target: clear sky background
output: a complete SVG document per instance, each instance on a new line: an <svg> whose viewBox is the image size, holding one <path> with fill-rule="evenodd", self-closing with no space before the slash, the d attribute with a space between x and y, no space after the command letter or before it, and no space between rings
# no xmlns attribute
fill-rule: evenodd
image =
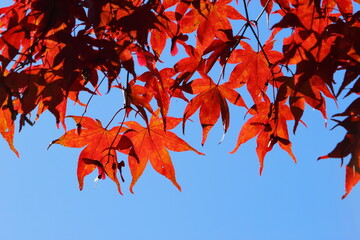
<svg viewBox="0 0 360 240"><path fill-rule="evenodd" d="M8 148L4 140L0 139L0 161L1 165L0 186L0 240L29 240L123 239L134 240L151 239L166 240L229 239L260 240L264 239L289 240L315 239L320 240L357 240L360 235L360 186L356 186L346 199L340 200L344 193L345 167L340 168L340 159L331 159L316 161L319 156L327 154L344 136L346 130L339 128L329 131L335 122L328 121L328 128L324 127L325 122L318 111L309 110L305 113L304 119L308 127L299 126L296 136L291 136L293 151L299 161L296 165L288 155L277 147L266 156L263 175L259 177L259 167L254 141L245 144L234 154L228 154L234 147L240 127L244 122L244 111L232 112L230 128L222 144L218 144L222 135L220 123L211 131L205 146L201 147L201 129L196 115L192 118L195 122L188 122L186 134L183 138L207 156L200 156L192 152L171 153L177 174L177 179L183 190L179 192L171 183L148 166L134 188L135 194L129 192L128 187L131 180L129 170L124 171L126 182L122 185L124 196L119 195L113 182L108 179L94 184L95 173L86 178L84 191L79 191L76 174L77 160L80 150L54 145L47 151L48 143L64 134L63 129L55 129L55 119L48 113L44 114L33 128L28 126L15 136L15 145L22 158L17 158ZM120 92L115 90L107 96L95 97L89 108L88 116L93 116L106 123L117 109L113 106L109 106L109 101L117 103L122 100ZM329 102L328 116L347 108L349 101L340 101L338 110L333 102ZM174 109L171 114L181 118L182 110ZM74 124L70 118L67 124L69 129L74 128ZM12 1L2 0L0 6L8 5ZM126 160L126 155L119 155L119 160ZM74 110L70 110L69 114L82 114Z"/></svg>

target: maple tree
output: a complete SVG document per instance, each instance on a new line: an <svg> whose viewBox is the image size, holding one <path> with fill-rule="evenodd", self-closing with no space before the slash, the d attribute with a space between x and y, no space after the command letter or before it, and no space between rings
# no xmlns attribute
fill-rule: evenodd
<svg viewBox="0 0 360 240"><path fill-rule="evenodd" d="M248 1L211 0L15 0L12 5L0 9L0 133L17 156L13 141L16 124L20 130L26 125L33 125L47 109L55 116L57 127L61 124L65 131L64 135L51 143L68 147L83 148L79 156L77 174L81 190L86 176L98 168L98 179L103 179L107 176L115 182L121 194L120 182L118 178L125 163L117 160L117 154L128 155L128 164L132 177L130 192L148 163L159 173L165 176L179 189L169 151L193 151L198 154L202 154L177 135L172 130L181 123L185 132L186 122L199 111L199 119L203 132L201 144L205 144L209 132L221 117L224 135L230 126L230 112L229 103L246 111L251 116L242 126L232 154L244 143L256 137L256 150L259 160L261 173L265 156L277 143L295 161L288 130L289 121L294 122L293 134L297 129L307 106L316 109L327 119L326 100L331 99L337 101L347 88L346 97L360 95L360 12L355 12L354 7L360 0L265 0L257 1L263 8L254 20L249 14ZM360 179L360 98L356 98L344 112L334 115L345 120L334 120L347 131L344 139L328 154L319 158L344 158L351 153L351 158L346 167L346 196ZM85 115L93 96L100 94L99 88L106 80L108 92L118 87L124 94L124 104L119 104L117 112L104 128L100 121ZM271 19L276 15L281 18L269 26L270 34L265 42L261 41L258 32L260 18L266 16ZM168 116L175 97L185 102L182 118ZM78 116L67 116L68 102L73 102L85 108ZM72 131L66 129L66 117L72 118L77 125ZM341 70L345 72L340 84L335 83L334 74ZM165 54L174 56L176 64L166 64ZM273 49L275 40L282 41L282 52ZM119 124L113 124L114 120L120 113L124 116ZM79 99L80 94L89 98L85 105ZM245 102L242 94L249 94L249 99ZM219 75L209 73L216 68ZM136 121L127 119L136 116Z"/></svg>

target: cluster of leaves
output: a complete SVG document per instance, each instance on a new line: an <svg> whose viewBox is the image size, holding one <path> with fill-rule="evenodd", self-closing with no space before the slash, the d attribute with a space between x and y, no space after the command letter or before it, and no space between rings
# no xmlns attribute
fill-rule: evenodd
<svg viewBox="0 0 360 240"><path fill-rule="evenodd" d="M132 174L131 191L149 161L155 170L169 179L176 187L180 189L175 177L175 171L168 151L192 151L202 154L171 131L182 122L183 130L187 120L199 110L199 117L203 132L202 145L206 140L209 132L221 116L224 133L228 130L230 122L229 102L246 110L251 116L242 127L233 153L244 143L256 136L257 150L261 172L266 154L277 144L296 161L289 138L288 121L294 121L294 134L307 105L319 110L326 119L326 98L336 100L345 89L349 89L345 96L360 94L360 24L359 20L360 12L354 13L353 5L360 0L318 0L260 0L263 9L256 20L250 19L247 5L249 1L212 0L16 0L13 5L0 9L0 115L0 132L14 152L18 154L13 144L14 124L18 118L20 130L26 124L32 125L47 109L55 116L57 125L62 124L66 132L63 136L52 142L68 147L84 148L79 155L77 173L81 190L86 176L98 168L98 179L103 179L107 176L115 182L121 194L118 177L125 164L117 160L117 153L128 155L128 165ZM346 195L360 179L360 100L356 99L340 116L346 118L338 124L348 131L343 141L329 154L319 158L352 156L346 170ZM84 116L92 95L98 94L98 89L104 79L108 80L108 92L116 86L124 92L124 104L104 128L100 121ZM282 19L271 27L271 35L265 43L260 42L257 32L259 19L266 14L278 14ZM66 111L69 100L84 106L84 113L80 116L72 116L77 128L67 131L65 123ZM172 98L181 99L187 103L182 119L168 116ZM159 69L165 49L173 56L181 56L175 65ZM283 41L282 53L273 49L274 41L284 29L290 29ZM339 87L335 88L334 74L339 70L346 70ZM125 116L119 125L109 129L114 118L121 110ZM239 92L240 88L248 92L252 101L248 108ZM134 121L124 121L133 112L143 120L144 126ZM209 72L216 67L221 69L218 80L211 79ZM89 94L90 99L87 104L80 103L79 93ZM255 51L249 43L250 38L259 47ZM228 80L224 78L226 69L231 69ZM120 71L125 71L126 77L120 78ZM240 26L236 34L234 26ZM185 50L179 55L179 48Z"/></svg>

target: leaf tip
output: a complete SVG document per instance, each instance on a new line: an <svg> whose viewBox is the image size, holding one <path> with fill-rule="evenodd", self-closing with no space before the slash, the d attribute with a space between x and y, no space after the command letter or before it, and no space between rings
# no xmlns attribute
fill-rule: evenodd
<svg viewBox="0 0 360 240"><path fill-rule="evenodd" d="M341 198L341 200L345 199L348 194L348 192L346 192Z"/></svg>
<svg viewBox="0 0 360 240"><path fill-rule="evenodd" d="M118 190L119 194L123 196L123 194L120 188L118 186Z"/></svg>
<svg viewBox="0 0 360 240"><path fill-rule="evenodd" d="M262 176L263 168L264 167L262 163L259 170L259 175Z"/></svg>
<svg viewBox="0 0 360 240"><path fill-rule="evenodd" d="M330 158L326 155L325 156L321 156L317 158L317 161L324 159Z"/></svg>
<svg viewBox="0 0 360 240"><path fill-rule="evenodd" d="M116 179L115 184L116 182L118 193L119 191L119 194L123 196L123 193L122 193L119 181Z"/></svg>
<svg viewBox="0 0 360 240"><path fill-rule="evenodd" d="M180 192L182 191L182 190L181 186L177 183L175 185Z"/></svg>
<svg viewBox="0 0 360 240"><path fill-rule="evenodd" d="M233 150L228 153L233 154L237 151L240 146L241 145L237 146L233 149Z"/></svg>
<svg viewBox="0 0 360 240"><path fill-rule="evenodd" d="M57 140L54 140L48 145L47 150L49 150L49 149L52 145L56 143L56 141L60 140L59 139L55 139Z"/></svg>
<svg viewBox="0 0 360 240"><path fill-rule="evenodd" d="M134 183L131 183L130 188L129 186L129 191L133 194L134 194L133 187L134 187Z"/></svg>

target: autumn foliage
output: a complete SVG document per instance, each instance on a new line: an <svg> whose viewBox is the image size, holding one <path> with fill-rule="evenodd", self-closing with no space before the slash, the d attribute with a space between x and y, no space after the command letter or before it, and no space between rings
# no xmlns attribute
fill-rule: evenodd
<svg viewBox="0 0 360 240"><path fill-rule="evenodd" d="M203 155L172 131L179 124L186 133L186 122L198 114L203 133L201 143L205 144L208 134L221 117L224 135L230 126L230 109L243 109L247 116L231 154L236 152L240 145L256 137L256 150L262 172L265 155L277 144L296 161L289 135L289 126L296 133L306 107L318 110L327 119L326 105L327 99L336 100L345 97L356 99L347 109L334 116L337 123L347 131L344 139L327 155L318 159L351 157L346 168L346 196L360 179L360 98L354 97L360 94L360 12L354 12L354 7L358 8L359 0L251 0L260 6L257 18L250 18L249 1L211 0L16 0L11 6L0 9L0 132L13 151L18 155L13 143L15 125L21 130L25 125L33 125L47 109L54 115L57 125L64 128L65 134L51 143L68 147L83 148L79 155L77 172L80 189L84 186L84 177L97 169L99 180L107 176L115 182L121 194L120 181L122 167L129 167L132 177L130 192L148 164L166 177L179 189L169 151L191 151ZM107 82L107 91L121 90L124 94L123 104L120 98L118 110L104 127L100 121L85 115L93 96L100 94L99 87ZM269 17L270 21L268 39L262 43L258 33L259 18ZM182 116L168 116L175 98L186 103ZM70 101L84 107L84 111L77 116L66 116ZM72 118L74 128L69 131L66 127L67 118ZM118 153L128 155L127 164L117 158ZM335 81L334 74L343 69L343 78ZM274 49L275 40L282 42L281 52ZM171 54L176 60L175 64L166 64ZM85 104L78 99L80 94L90 100ZM279 20L273 22L275 15Z"/></svg>

